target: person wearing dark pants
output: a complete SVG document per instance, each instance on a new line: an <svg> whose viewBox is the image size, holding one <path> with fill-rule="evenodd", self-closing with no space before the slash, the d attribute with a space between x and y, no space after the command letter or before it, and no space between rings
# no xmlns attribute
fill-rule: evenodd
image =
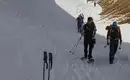
<svg viewBox="0 0 130 80"><path fill-rule="evenodd" d="M94 21L93 23L93 18L92 17L88 17L88 21L87 22L83 27L83 31L82 35L84 35L84 57L82 58L88 59L86 58L91 59L93 58L92 53L92 51L96 42L95 36L96 32L96 27ZM89 54L88 55L88 53L89 53Z"/></svg>
<svg viewBox="0 0 130 80"><path fill-rule="evenodd" d="M92 40L88 41L86 36L84 36L84 57L87 58L87 56L89 60L90 59L92 58L92 51L94 47L94 42L93 44ZM88 52L88 50L89 51L89 55ZM89 46L89 50L88 49ZM91 41L91 42L90 43L90 41Z"/></svg>
<svg viewBox="0 0 130 80"><path fill-rule="evenodd" d="M78 28L78 32L81 33L82 24L78 22L77 24Z"/></svg>
<svg viewBox="0 0 130 80"><path fill-rule="evenodd" d="M113 64L113 60L116 58L114 57L117 51L118 47L119 39L120 41L120 45L122 42L121 32L119 26L117 26L117 22L115 20L112 25L108 26L107 26L106 30L108 30L107 35L107 45L111 44L110 45L109 48L110 46L109 59L109 63L112 64Z"/></svg>
<svg viewBox="0 0 130 80"><path fill-rule="evenodd" d="M117 51L118 47L118 42L120 41L116 40L110 40L110 48L109 59L110 61L108 62L113 63L114 57Z"/></svg>

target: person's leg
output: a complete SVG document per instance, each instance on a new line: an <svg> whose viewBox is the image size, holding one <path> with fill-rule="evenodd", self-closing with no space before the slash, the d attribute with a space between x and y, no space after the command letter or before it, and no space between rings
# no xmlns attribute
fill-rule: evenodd
<svg viewBox="0 0 130 80"><path fill-rule="evenodd" d="M80 24L79 29L80 34L81 32L82 24Z"/></svg>
<svg viewBox="0 0 130 80"><path fill-rule="evenodd" d="M90 43L92 44L89 44L89 53L88 57L89 59L93 58L92 53L92 49L93 51L94 44Z"/></svg>
<svg viewBox="0 0 130 80"><path fill-rule="evenodd" d="M110 40L110 47L109 60L110 64L114 63L113 62L114 56L113 57L114 51L114 44L113 40Z"/></svg>
<svg viewBox="0 0 130 80"><path fill-rule="evenodd" d="M118 46L119 41L117 40L115 40L114 45L114 52L113 56L115 56L116 52L117 52Z"/></svg>
<svg viewBox="0 0 130 80"><path fill-rule="evenodd" d="M88 43L86 38L84 36L84 57L88 58L87 57L88 51Z"/></svg>
<svg viewBox="0 0 130 80"><path fill-rule="evenodd" d="M80 31L79 24L77 24L78 32Z"/></svg>

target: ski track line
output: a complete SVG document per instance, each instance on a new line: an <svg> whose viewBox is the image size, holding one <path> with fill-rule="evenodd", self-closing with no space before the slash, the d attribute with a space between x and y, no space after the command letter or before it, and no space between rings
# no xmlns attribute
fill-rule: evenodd
<svg viewBox="0 0 130 80"><path fill-rule="evenodd" d="M92 79L90 74L92 73L96 73L97 70L98 74L97 72L98 76L100 73L100 78L102 78L98 80L105 80L105 79L102 74L98 68L94 67L94 64L88 64L88 63L84 61L84 62L79 59L81 58L77 56L73 54L71 55L75 57L70 60L75 61L72 63L76 63L74 64L78 65L78 62L76 61L80 61L80 64L83 64L82 68L79 68L80 72L82 72L86 73L87 76L89 80L94 80ZM86 70L87 69L89 70Z"/></svg>
<svg viewBox="0 0 130 80"><path fill-rule="evenodd" d="M99 75L100 74L100 77L101 79L98 80L105 80L104 76L102 74L101 71L97 67L95 67L94 63L93 64L88 64L87 62L86 67L89 70L89 72L93 73L97 75L98 74ZM97 73L97 74L96 73Z"/></svg>
<svg viewBox="0 0 130 80"><path fill-rule="evenodd" d="M79 69L77 64L75 64L76 69L75 67L74 71L77 75L79 80L82 80L84 73L83 73L80 71L77 70Z"/></svg>
<svg viewBox="0 0 130 80"><path fill-rule="evenodd" d="M91 72L85 70L85 66L87 65L88 66L87 64L87 62L86 64L83 60L84 66L82 69L82 72L83 70L85 74L86 72L87 77L88 75L89 80L93 80L92 79L90 74ZM88 68L87 66L87 70Z"/></svg>
<svg viewBox="0 0 130 80"><path fill-rule="evenodd" d="M79 77L79 79L82 79L83 78L85 80L91 80L90 75L85 76L87 75L83 74L86 72L85 71L81 69L80 64L78 67L78 63L75 62L74 64L75 64L77 69L73 71L79 76L82 76L80 77L82 78ZM84 65L85 64L82 65L81 61L80 63L83 69ZM86 79L87 76L88 79ZM77 58L77 60L78 60L78 59ZM77 70L78 70L78 71L77 72ZM80 73L80 74L79 75L79 73ZM89 74L89 73L88 72L88 74Z"/></svg>
<svg viewBox="0 0 130 80"><path fill-rule="evenodd" d="M77 74L73 71L74 66L72 62L72 65L70 62L69 64L67 60L67 66L66 64L67 68L67 72L63 75L65 76L65 80L74 80L74 76L76 79L77 80L78 80ZM70 74L71 74L71 75L70 76Z"/></svg>
<svg viewBox="0 0 130 80"><path fill-rule="evenodd" d="M72 54L71 54L71 57L67 60L67 64L66 65L67 70L65 74L66 75L67 80L69 79L69 80L80 80L79 73L78 74L75 72L76 67L73 60L71 60ZM72 76L70 75L69 74L72 74ZM70 55L70 54L67 54ZM68 73L70 73L68 74Z"/></svg>
<svg viewBox="0 0 130 80"><path fill-rule="evenodd" d="M86 67L88 69L89 72L91 72L89 73L90 74L90 73L93 73L97 75L98 74L99 75L100 74L100 79L99 80L105 80L105 79L98 68L94 67L94 64L86 64L88 66ZM93 79L90 79L90 80L93 80ZM88 74L88 73L87 73Z"/></svg>
<svg viewBox="0 0 130 80"><path fill-rule="evenodd" d="M80 73L84 73L87 74L83 76L86 77L90 80L95 80L93 79L92 78L91 74L93 74L91 73L98 74L99 75L100 73L100 79L98 80L105 80L104 76L103 76L98 68L94 67L94 65L92 64L90 64L83 62L83 64L80 68L76 68L80 70L79 71ZM75 72L79 77L79 74L76 70ZM75 62L75 65L78 66L78 63ZM78 59L77 58L77 60L78 60ZM82 64L82 63L81 62L81 64Z"/></svg>
<svg viewBox="0 0 130 80"><path fill-rule="evenodd" d="M120 54L121 54L119 50L118 50L115 56L115 64L119 65L119 69L122 68L124 67L122 66L130 66L128 63L123 63L123 61L117 56Z"/></svg>
<svg viewBox="0 0 130 80"><path fill-rule="evenodd" d="M130 65L126 63L122 64L124 63L121 63L121 59L116 55L115 56L117 59L115 64L118 64L119 66L119 70L121 67L122 69L124 65L125 66L126 64L126 66L130 66ZM117 54L121 53L119 52L119 50Z"/></svg>
<svg viewBox="0 0 130 80"><path fill-rule="evenodd" d="M77 74L79 80L82 80L84 73L80 71L80 67L78 67L78 64L74 63L76 62L72 60L73 64L74 64L74 68L72 68L75 73L76 74Z"/></svg>

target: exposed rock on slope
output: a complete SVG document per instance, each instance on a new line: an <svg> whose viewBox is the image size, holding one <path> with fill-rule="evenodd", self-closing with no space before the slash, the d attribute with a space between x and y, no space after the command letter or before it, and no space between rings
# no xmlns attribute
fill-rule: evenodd
<svg viewBox="0 0 130 80"><path fill-rule="evenodd" d="M129 4L130 6L130 1L128 0L101 0L99 3L102 8L102 14L101 12L102 18L103 19L108 18L109 20L114 18L118 18L115 20L119 21L120 24L126 23L130 23L130 8Z"/></svg>

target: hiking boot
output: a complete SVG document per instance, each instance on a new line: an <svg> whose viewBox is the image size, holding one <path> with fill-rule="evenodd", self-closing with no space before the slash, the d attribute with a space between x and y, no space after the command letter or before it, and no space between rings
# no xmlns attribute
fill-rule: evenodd
<svg viewBox="0 0 130 80"><path fill-rule="evenodd" d="M113 64L114 57L110 57L109 59L109 63L112 64Z"/></svg>
<svg viewBox="0 0 130 80"><path fill-rule="evenodd" d="M88 55L88 59L92 59L94 58L90 55Z"/></svg>

